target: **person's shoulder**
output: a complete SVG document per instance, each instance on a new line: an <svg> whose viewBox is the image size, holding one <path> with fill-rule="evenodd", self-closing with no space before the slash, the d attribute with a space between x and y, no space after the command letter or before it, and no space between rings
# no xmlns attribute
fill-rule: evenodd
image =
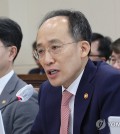
<svg viewBox="0 0 120 134"><path fill-rule="evenodd" d="M120 71L116 69L115 69L110 65L104 62L96 62L96 68L97 66L96 72L93 79L92 83L95 87L100 88L106 89L110 87L110 86L113 87L114 85L115 84L119 86L120 84L119 85L120 81L119 83L120 79ZM98 85L100 86L97 86Z"/></svg>
<svg viewBox="0 0 120 134"><path fill-rule="evenodd" d="M6 86L10 86L11 88L14 92L15 93L19 90L26 85L28 84L20 78L18 76L16 73L14 73L8 82Z"/></svg>
<svg viewBox="0 0 120 134"><path fill-rule="evenodd" d="M50 80L48 80L44 81L41 85L42 86L52 86L50 82L48 81Z"/></svg>
<svg viewBox="0 0 120 134"><path fill-rule="evenodd" d="M96 65L97 69L96 73L92 82L93 87L95 88L94 90L94 94L96 95L98 100L102 100L102 101L106 99L106 97L111 97L112 99L112 95L116 95L115 96L118 94L117 98L120 94L120 88L119 90L120 84L120 71L116 69L115 69L110 65L104 62L96 62Z"/></svg>
<svg viewBox="0 0 120 134"><path fill-rule="evenodd" d="M104 74L105 77L106 74L111 75L120 75L120 71L112 67L112 66L105 62L97 62L96 66L97 64L97 68L98 72L101 72L99 73Z"/></svg>
<svg viewBox="0 0 120 134"><path fill-rule="evenodd" d="M47 89L48 89L48 86L50 90L50 88L55 89L62 87L60 86L55 86L51 85L50 81L48 80L47 80L43 82L40 87L42 90L42 88Z"/></svg>
<svg viewBox="0 0 120 134"><path fill-rule="evenodd" d="M27 85L27 83L17 76L18 80L16 84L16 87L18 90Z"/></svg>
<svg viewBox="0 0 120 134"><path fill-rule="evenodd" d="M39 95L42 94L43 95L44 93L44 95L48 94L52 92L54 93L60 90L61 90L61 86L56 86L50 85L52 84L48 81L50 80L47 80L41 84L39 91Z"/></svg>

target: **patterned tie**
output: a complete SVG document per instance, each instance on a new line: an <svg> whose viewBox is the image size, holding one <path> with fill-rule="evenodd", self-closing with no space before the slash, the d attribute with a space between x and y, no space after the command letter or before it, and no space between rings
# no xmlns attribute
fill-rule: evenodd
<svg viewBox="0 0 120 134"><path fill-rule="evenodd" d="M69 119L70 111L69 106L69 102L72 96L72 94L66 90L63 92L62 98L61 109L61 121L60 134L68 134Z"/></svg>

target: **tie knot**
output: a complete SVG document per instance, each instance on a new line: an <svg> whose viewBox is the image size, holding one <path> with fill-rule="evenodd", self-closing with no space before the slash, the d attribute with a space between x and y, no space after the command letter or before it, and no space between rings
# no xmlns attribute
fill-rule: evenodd
<svg viewBox="0 0 120 134"><path fill-rule="evenodd" d="M72 94L66 90L64 92L63 90L62 99L62 105L68 105L71 98L73 94Z"/></svg>

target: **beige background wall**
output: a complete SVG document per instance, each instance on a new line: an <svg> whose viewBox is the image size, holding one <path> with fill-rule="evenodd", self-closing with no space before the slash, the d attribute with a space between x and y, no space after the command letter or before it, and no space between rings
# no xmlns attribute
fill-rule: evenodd
<svg viewBox="0 0 120 134"><path fill-rule="evenodd" d="M47 12L52 10L55 9L74 9L82 11L88 19L91 25L93 32L98 32L104 34L105 36L109 36L114 40L120 37L120 19L119 15L120 11L119 4L120 6L120 0L0 0L0 16L4 16L9 17L19 23L22 29L24 37L22 42L22 46L19 54L15 62L14 67L16 72L20 74L26 73L32 68L36 66L32 56L32 46L31 46L36 37L37 30L40 22L42 18Z"/></svg>

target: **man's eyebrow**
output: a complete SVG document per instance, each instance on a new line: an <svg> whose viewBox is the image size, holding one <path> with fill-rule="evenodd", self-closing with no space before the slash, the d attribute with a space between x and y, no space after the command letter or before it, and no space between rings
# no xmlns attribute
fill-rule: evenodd
<svg viewBox="0 0 120 134"><path fill-rule="evenodd" d="M37 46L35 47L38 47L43 46L41 45L43 44L39 43L35 45Z"/></svg>
<svg viewBox="0 0 120 134"><path fill-rule="evenodd" d="M50 44L55 43L60 43L61 41L57 39L53 39L49 41Z"/></svg>

